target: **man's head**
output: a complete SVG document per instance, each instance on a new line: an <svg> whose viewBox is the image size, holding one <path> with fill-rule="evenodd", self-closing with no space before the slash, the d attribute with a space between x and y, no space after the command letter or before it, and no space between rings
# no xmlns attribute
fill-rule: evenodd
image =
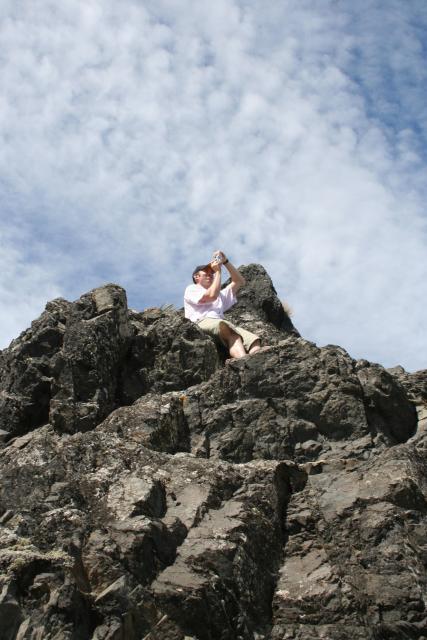
<svg viewBox="0 0 427 640"><path fill-rule="evenodd" d="M192 275L193 281L196 284L200 284L205 287L209 287L212 281L213 277L213 271L211 266L208 264L206 265L200 265L195 268Z"/></svg>

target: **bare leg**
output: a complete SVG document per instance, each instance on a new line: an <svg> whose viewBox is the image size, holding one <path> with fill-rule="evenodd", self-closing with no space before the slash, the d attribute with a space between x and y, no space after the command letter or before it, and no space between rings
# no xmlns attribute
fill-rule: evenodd
<svg viewBox="0 0 427 640"><path fill-rule="evenodd" d="M247 355L241 338L239 335L235 334L235 338L231 345L229 342L229 351L230 355L234 358L239 358L243 357Z"/></svg>
<svg viewBox="0 0 427 640"><path fill-rule="evenodd" d="M261 349L260 340L257 340L253 342L250 348L248 353L251 354L253 354L257 352Z"/></svg>
<svg viewBox="0 0 427 640"><path fill-rule="evenodd" d="M226 342L229 350L230 356L234 358L240 358L246 356L246 353L241 337L234 331L224 323L221 323L220 328L220 335L222 339Z"/></svg>

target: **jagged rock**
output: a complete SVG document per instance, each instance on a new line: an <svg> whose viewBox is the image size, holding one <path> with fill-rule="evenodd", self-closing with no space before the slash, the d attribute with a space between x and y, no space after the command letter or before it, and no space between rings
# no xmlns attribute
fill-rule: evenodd
<svg viewBox="0 0 427 640"><path fill-rule="evenodd" d="M111 487L108 494L107 503L107 508L115 514L116 519L121 520L125 520L146 513L153 517L160 517L164 515L165 511L165 493L164 488L161 482L148 476L143 477L133 474L129 474L120 477L120 480Z"/></svg>
<svg viewBox="0 0 427 640"><path fill-rule="evenodd" d="M237 619L230 622L228 634L237 633L236 629L264 625L268 622L269 601L274 587L274 570L281 556L283 513L289 496L292 476L299 476L295 465L278 462L256 462L251 465L239 466L203 460L184 453L173 456L151 451L112 430L103 431L101 425L94 431L65 438L43 427L34 432L31 441L22 450L10 445L3 450L1 464L5 482L1 488L1 507L29 513L23 530L21 521L16 523L16 554L0 554L4 576L16 587L16 563L28 568L27 589L32 589L42 573L51 572L58 564L67 577L67 589L92 595L86 600L85 629L100 618L132 612L132 618L140 620L134 638L154 624L151 613L144 612L144 600L152 598L157 603L156 616L167 615L184 632L188 625L189 613L185 601L176 609L176 594L169 600L176 573L166 571L173 566L178 574L182 571L194 572L193 587L198 583L203 562L206 597L212 599L207 609L217 604L220 592L227 602L226 607L240 612ZM60 632L63 626L56 626L55 607L45 606L43 615L34 619L49 633ZM23 534L37 546L29 552L19 548L18 542ZM54 508L49 500L52 484L57 495L61 494ZM132 487L123 504L117 502L125 486ZM150 591L135 596L135 589L151 585ZM20 614L25 620L29 611L21 606ZM212 576L222 571L216 578L216 586L212 592ZM40 559L40 571L34 563L34 558ZM63 607L72 607L66 596ZM76 531L80 531L79 539L73 543ZM258 546L265 550L265 555L259 555ZM21 456L17 467L16 460L17 450ZM228 560L221 555L226 548ZM65 500L67 491L74 496ZM179 549L179 562L174 560ZM55 473L56 487L51 481Z"/></svg>
<svg viewBox="0 0 427 640"><path fill-rule="evenodd" d="M48 304L46 310L32 326L0 354L0 429L2 441L20 435L49 422L59 431L70 433L92 429L117 407L131 404L146 393L184 389L207 379L220 365L220 357L213 341L194 324L184 318L182 313L175 310L152 309L139 314L128 310L125 291L116 285L105 285L86 294L74 304L58 299Z"/></svg>
<svg viewBox="0 0 427 640"><path fill-rule="evenodd" d="M389 443L397 443L408 439L416 429L417 415L402 386L380 367L356 367L354 362L342 348L330 346L320 349L310 342L291 336L267 351L233 362L212 376L209 382L190 389L184 397L184 409L190 430L195 434L195 453L202 433L206 444L204 450L208 455L236 462L245 462L255 458L280 459L291 457L301 462L327 454L336 443L365 438L364 453L368 453L378 436ZM348 455L354 455L354 448Z"/></svg>
<svg viewBox="0 0 427 640"><path fill-rule="evenodd" d="M123 289L114 285L106 285L87 294L72 306L67 318L63 347L57 355L54 365L55 374L52 390L49 420L59 431L72 433L93 428L115 408L118 389L120 367L127 345L126 340L130 334L130 329L127 313L126 295Z"/></svg>
<svg viewBox="0 0 427 640"><path fill-rule="evenodd" d="M427 396L425 371L414 374L352 359L340 346L318 347L300 337L285 312L264 269L257 264L242 268L248 283L228 318L257 332L272 348L224 365L224 354L213 341L174 309L150 309L140 313L127 310L125 292L115 284L93 290L74 303L58 300L48 304L42 316L0 355L1 388L0 505L0 640L321 640L426 638L427 490L424 419Z"/></svg>
<svg viewBox="0 0 427 640"><path fill-rule="evenodd" d="M299 336L298 332L294 326L283 304L279 299L270 277L263 267L257 264L238 267L246 280L246 285L240 290L237 303L226 313L226 317L232 322L259 335L264 344L275 344L284 338L284 334ZM229 280L223 285L225 286L230 282Z"/></svg>
<svg viewBox="0 0 427 640"><path fill-rule="evenodd" d="M290 475L286 464L259 462L246 466L244 484L223 504L216 509L209 510L195 527L191 529L179 550L176 560L159 575L152 585L155 598L161 608L184 629L190 629L198 637L251 637L265 633L269 627L271 598L274 588L275 576L280 562L283 539L282 529L283 511L290 493ZM205 629L207 618L210 627L208 636Z"/></svg>
<svg viewBox="0 0 427 640"><path fill-rule="evenodd" d="M415 431L417 423L417 418L415 406L409 399L404 387L380 365L373 365L365 361L359 361L356 368L358 377L362 385L367 416L371 429L376 432L382 432L396 442L405 442Z"/></svg>
<svg viewBox="0 0 427 640"><path fill-rule="evenodd" d="M102 425L102 429L106 431L116 431L132 440L156 450L171 453L190 450L190 435L186 419L183 410L183 404L186 398L180 393L173 392L166 394L147 394L130 406L122 407L112 412Z"/></svg>
<svg viewBox="0 0 427 640"><path fill-rule="evenodd" d="M417 442L417 447L423 447L425 452L427 451L427 369L412 373L408 373L401 367L395 367L387 371L396 378L405 389L408 397L415 406L418 416L418 426L416 434L414 434L414 438Z"/></svg>
<svg viewBox="0 0 427 640"><path fill-rule="evenodd" d="M386 450L372 461L357 462L355 467L344 465L341 459L322 464L321 472L309 476L306 487L291 498L287 515L288 543L273 602L274 614L272 640L287 638L306 639L327 637L333 640L379 637L391 638L395 635L378 635L388 626L397 628L405 620L421 625L424 618L425 576L427 523L425 516L427 490L424 460L411 448L400 446Z"/></svg>
<svg viewBox="0 0 427 640"><path fill-rule="evenodd" d="M60 299L48 303L45 311L33 325L0 354L0 430L4 431L3 440L20 435L49 422L59 431L70 433L92 429L117 407L131 404L143 395L152 392L161 393L184 389L209 379L220 366L225 354L217 349L213 341L194 324L184 318L182 312L171 309L149 309L141 313L128 311L125 291L117 285L109 284L93 290L73 303ZM229 313L231 319L264 335L269 333L273 342L288 333L297 334L277 297L269 276L258 264L243 268L248 281L239 298L239 302Z"/></svg>
<svg viewBox="0 0 427 640"><path fill-rule="evenodd" d="M31 328L21 334L19 338L13 341L8 349L3 350L0 355L0 428L8 434L20 435L48 422L51 395L52 367L52 360L62 346L65 330L66 318L70 308L70 303L60 298L47 304L45 312L37 320L32 323Z"/></svg>
<svg viewBox="0 0 427 640"><path fill-rule="evenodd" d="M130 404L148 392L164 393L168 391L184 389L208 379L220 365L220 358L214 342L193 323L183 317L183 313L172 309L150 309L142 313L131 313L130 321L135 333L130 342L128 352L122 370L122 381L120 395L120 404Z"/></svg>
<svg viewBox="0 0 427 640"><path fill-rule="evenodd" d="M414 402L427 404L427 369L418 371L413 373L409 373L404 370L403 367L395 367L387 370L389 373L397 378L406 390L409 396Z"/></svg>
<svg viewBox="0 0 427 640"><path fill-rule="evenodd" d="M23 620L22 613L17 600L13 591L7 583L2 585L3 587L0 596L0 636L6 640L16 638L19 629Z"/></svg>

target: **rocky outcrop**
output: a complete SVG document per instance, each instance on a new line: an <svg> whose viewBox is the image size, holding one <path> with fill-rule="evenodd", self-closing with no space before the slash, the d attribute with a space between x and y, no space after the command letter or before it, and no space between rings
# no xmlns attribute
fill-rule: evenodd
<svg viewBox="0 0 427 640"><path fill-rule="evenodd" d="M427 638L426 589L426 520L427 490L424 412L427 406L426 375L354 360L339 346L319 347L301 338L286 314L263 267L251 265L242 269L248 282L229 318L258 332L269 348L245 359L224 363L225 354L177 309L149 309L140 313L128 310L124 289L110 284L83 295L76 303L54 300L28 330L0 354L1 424L3 444L0 450L0 640L141 640L294 640Z"/></svg>
<svg viewBox="0 0 427 640"><path fill-rule="evenodd" d="M427 447L427 369L412 373L408 373L401 367L396 367L388 371L393 375L401 384L405 390L408 397L415 406L418 416L418 425L416 437L418 447L423 446L426 451Z"/></svg>
<svg viewBox="0 0 427 640"><path fill-rule="evenodd" d="M182 389L205 380L220 366L220 357L212 341L192 323L184 319L181 311L153 309L140 313L128 311L125 291L116 285L107 285L84 295L73 304L60 299L49 303L41 317L1 354L0 411L0 427L3 440L26 433L48 422L63 434L91 430L116 408L130 403L151 391L159 392Z"/></svg>
<svg viewBox="0 0 427 640"><path fill-rule="evenodd" d="M11 343L9 348L0 353L0 434L3 440L11 434L20 435L48 422L50 402L52 395L51 385L53 372L53 363L55 356L61 349L64 339L66 318L71 307L70 303L60 298L47 304L46 309L39 319L33 322L31 328Z"/></svg>
<svg viewBox="0 0 427 640"><path fill-rule="evenodd" d="M199 443L201 434L211 456L236 462L246 462L252 459L290 459L302 462L343 452L345 448L355 449L354 441L362 440L366 449L405 441L414 434L417 422L416 410L400 384L381 367L353 361L344 350L334 347L319 348L303 339L291 336L266 351L234 362L214 374L208 382L188 390L184 396L185 414L195 441Z"/></svg>
<svg viewBox="0 0 427 640"><path fill-rule="evenodd" d="M283 334L299 336L298 332L285 309L284 305L279 299L270 277L261 265L252 264L247 266L240 267L240 271L245 278L247 285L239 293L237 304L228 311L227 316L230 321L259 335L264 344L275 344L283 339ZM226 286L230 279L223 285Z"/></svg>

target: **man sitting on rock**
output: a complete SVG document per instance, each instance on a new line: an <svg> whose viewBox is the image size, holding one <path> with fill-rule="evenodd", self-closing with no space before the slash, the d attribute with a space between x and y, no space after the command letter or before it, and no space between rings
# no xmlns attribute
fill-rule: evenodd
<svg viewBox="0 0 427 640"><path fill-rule="evenodd" d="M185 317L198 324L201 329L223 343L228 350L231 358L240 358L246 355L255 353L260 350L260 337L244 329L237 327L228 321L224 319L224 313L237 302L236 295L238 291L245 283L245 279L220 250L216 251L211 262L205 265L200 265L195 268L192 275L194 284L188 286L185 291L184 298ZM223 264L231 276L231 283L221 290L221 268Z"/></svg>

